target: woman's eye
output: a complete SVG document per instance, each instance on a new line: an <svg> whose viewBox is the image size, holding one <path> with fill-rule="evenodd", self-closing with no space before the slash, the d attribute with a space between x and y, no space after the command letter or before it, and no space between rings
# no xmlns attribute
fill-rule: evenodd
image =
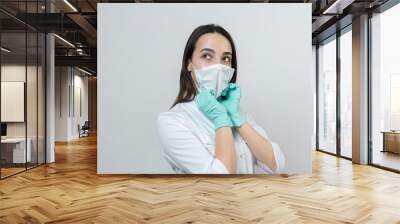
<svg viewBox="0 0 400 224"><path fill-rule="evenodd" d="M205 54L201 56L203 57L201 58L204 58L208 60L209 59L211 59L211 55L207 54Z"/></svg>
<svg viewBox="0 0 400 224"><path fill-rule="evenodd" d="M230 61L231 63L231 58L229 57L224 57L223 59L224 61L229 63Z"/></svg>

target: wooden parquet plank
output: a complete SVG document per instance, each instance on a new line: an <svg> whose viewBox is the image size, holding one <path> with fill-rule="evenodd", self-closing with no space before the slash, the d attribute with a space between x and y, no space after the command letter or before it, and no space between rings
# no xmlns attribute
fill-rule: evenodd
<svg viewBox="0 0 400 224"><path fill-rule="evenodd" d="M39 167L1 181L0 182L0 223L173 223L324 223L400 223L400 175L372 167L353 164L351 162L318 152L313 152L313 175L288 175L267 176L257 175L215 176L133 175L96 175L96 139L94 135L80 140L66 143L58 143L56 147L56 163Z"/></svg>

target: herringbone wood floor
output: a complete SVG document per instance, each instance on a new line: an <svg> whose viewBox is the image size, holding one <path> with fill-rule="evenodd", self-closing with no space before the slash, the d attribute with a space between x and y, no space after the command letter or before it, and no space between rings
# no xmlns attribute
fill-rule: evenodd
<svg viewBox="0 0 400 224"><path fill-rule="evenodd" d="M4 180L0 181L0 223L173 223L382 223L400 223L400 175L368 166L353 165L350 161L336 158L316 151L313 155L313 174L296 176L187 176L183 177L169 176L137 176L133 175L101 176L96 175L96 140L93 136L79 141L57 144L56 151L56 163L40 167Z"/></svg>

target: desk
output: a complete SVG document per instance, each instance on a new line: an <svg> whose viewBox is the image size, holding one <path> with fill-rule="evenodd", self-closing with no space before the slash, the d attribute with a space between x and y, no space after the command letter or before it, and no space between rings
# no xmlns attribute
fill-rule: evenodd
<svg viewBox="0 0 400 224"><path fill-rule="evenodd" d="M383 133L383 151L381 152L390 152L400 154L400 132L388 131L385 131L380 133Z"/></svg>
<svg viewBox="0 0 400 224"><path fill-rule="evenodd" d="M5 139L1 139L1 153L2 159L5 159L6 163L20 163L31 162L31 146L32 142L30 138L26 139L28 143L26 149L26 155L25 152L25 138L7 138ZM27 159L27 161L24 160Z"/></svg>

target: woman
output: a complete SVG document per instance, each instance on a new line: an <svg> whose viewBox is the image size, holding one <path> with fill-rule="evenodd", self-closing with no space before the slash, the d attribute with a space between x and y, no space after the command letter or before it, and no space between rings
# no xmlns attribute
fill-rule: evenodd
<svg viewBox="0 0 400 224"><path fill-rule="evenodd" d="M239 109L241 93L240 87L236 84L237 70L236 52L234 43L229 33L221 27L213 24L199 26L192 33L187 42L184 52L180 78L180 89L177 97L172 107L169 111L161 113L158 117L158 130L165 157L176 173L217 174L241 174L264 173L279 173L283 168L285 161L284 156L277 144L270 141L265 131L253 121L250 116Z"/></svg>

